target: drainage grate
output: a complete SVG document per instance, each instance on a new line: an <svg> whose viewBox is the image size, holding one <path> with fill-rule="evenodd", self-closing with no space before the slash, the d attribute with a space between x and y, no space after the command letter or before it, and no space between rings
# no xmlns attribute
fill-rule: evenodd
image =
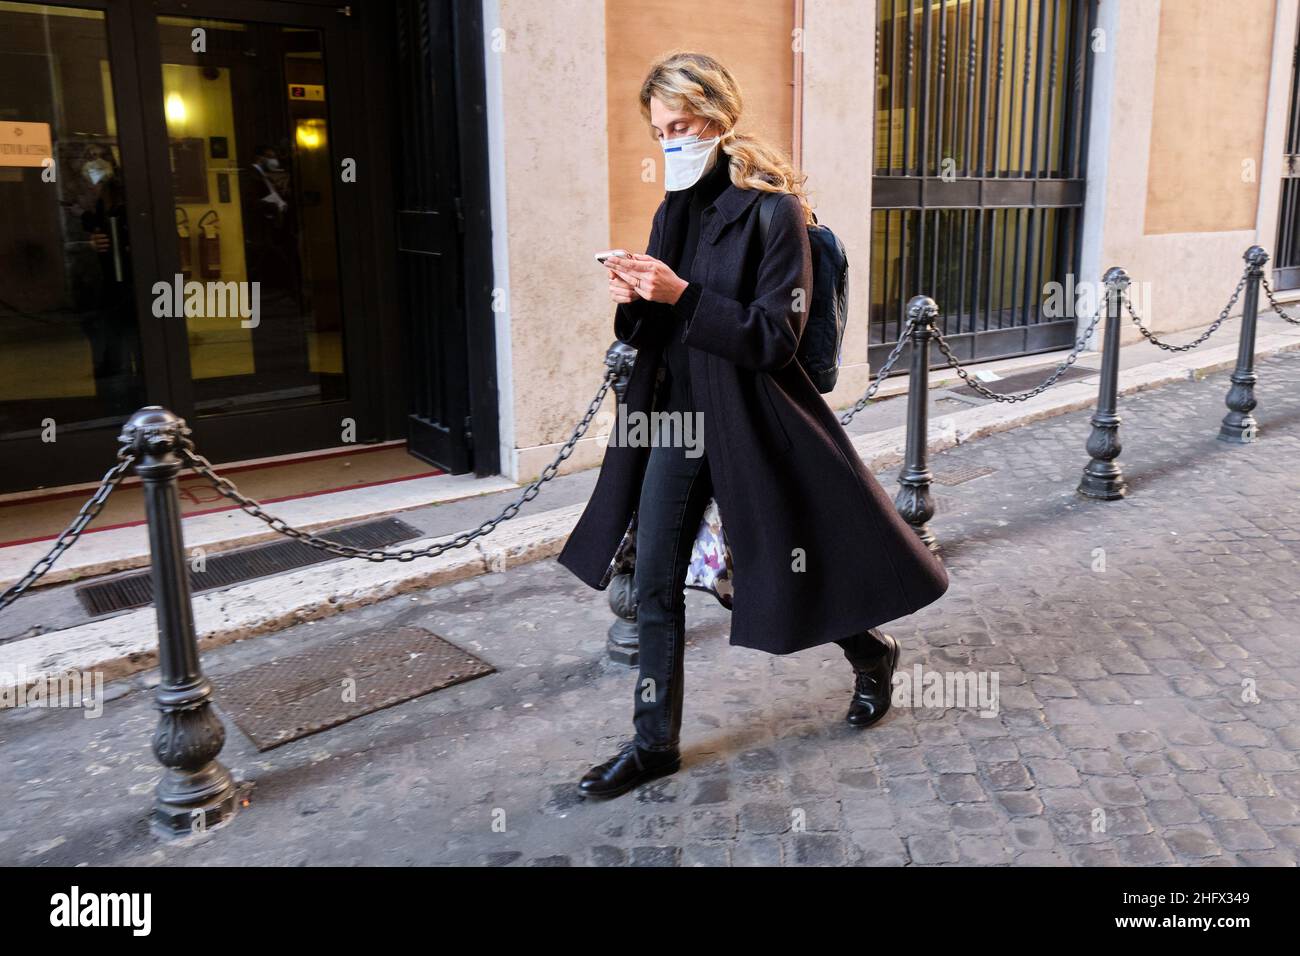
<svg viewBox="0 0 1300 956"><path fill-rule="evenodd" d="M1026 391L1038 385L1047 378L1058 365L1046 365L1004 377L996 381L980 383L992 391L1002 394L1010 394ZM1070 365L1057 381L1059 382L1099 375L1099 370ZM971 396L985 402L994 401L983 396L968 385L964 384L960 387L952 390L962 396Z"/></svg>
<svg viewBox="0 0 1300 956"><path fill-rule="evenodd" d="M195 593L229 586L258 578L331 560L337 557L293 539L209 556L203 572L189 571L190 591ZM92 616L150 605L154 599L150 572L139 572L117 578L78 587L75 592L87 613ZM319 532L322 536L346 545L364 548L381 548L423 536L419 530L395 518L385 518L352 526Z"/></svg>
<svg viewBox="0 0 1300 956"><path fill-rule="evenodd" d="M967 482L987 475L995 473L995 469L982 466L965 466L940 472L933 472L933 481L938 484L952 486Z"/></svg>
<svg viewBox="0 0 1300 956"><path fill-rule="evenodd" d="M375 630L299 654L271 661L213 680L220 709L263 751L440 689L495 672L493 667L428 630L410 625L391 630Z"/></svg>

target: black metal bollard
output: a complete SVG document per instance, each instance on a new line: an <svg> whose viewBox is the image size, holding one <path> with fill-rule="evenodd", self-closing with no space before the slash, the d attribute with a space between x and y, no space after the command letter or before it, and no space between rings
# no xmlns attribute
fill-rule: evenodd
<svg viewBox="0 0 1300 956"><path fill-rule="evenodd" d="M927 524L934 514L933 498L930 489L934 477L927 464L928 418L928 371L931 341L938 312L937 304L930 297L919 295L908 301L907 316L914 321L911 332L911 356L905 462L899 478L900 488L895 498L896 511L906 520L929 550L937 554L940 549L937 539Z"/></svg>
<svg viewBox="0 0 1300 956"><path fill-rule="evenodd" d="M1232 383L1224 401L1230 410L1224 418L1217 436L1219 440L1241 444L1253 442L1257 438L1258 423L1252 413L1257 404L1253 390L1258 379L1253 369L1260 284L1264 274L1263 269L1269 258L1264 249L1256 245L1249 248L1243 257L1248 263L1237 362L1230 379Z"/></svg>
<svg viewBox="0 0 1300 956"><path fill-rule="evenodd" d="M608 587L608 600L615 617L607 632L607 653L610 660L628 666L637 666L639 659L639 643L637 627L637 603L632 570L614 575ZM623 402L637 353L635 349L620 341L610 346L606 353L605 364L617 371L613 386L617 404Z"/></svg>
<svg viewBox="0 0 1300 956"><path fill-rule="evenodd" d="M236 787L229 771L215 759L225 743L225 729L211 705L212 687L202 673L188 585L177 488L182 462L177 454L182 438L190 433L183 419L160 407L152 406L138 410L124 426L120 440L131 445L136 456L135 470L143 482L152 564L152 579L158 627L160 680L155 703L161 714L153 742L154 753L166 769L156 791L152 822L155 832L168 836L204 831L230 819L237 812Z"/></svg>
<svg viewBox="0 0 1300 956"><path fill-rule="evenodd" d="M1103 359L1097 408L1091 419L1092 429L1085 446L1092 458L1087 465L1077 490L1083 496L1105 500L1119 499L1125 496L1128 489L1117 460L1122 448L1119 435L1121 419L1117 413L1118 374L1122 295L1132 281L1122 268L1111 267L1104 276L1107 312L1104 327Z"/></svg>

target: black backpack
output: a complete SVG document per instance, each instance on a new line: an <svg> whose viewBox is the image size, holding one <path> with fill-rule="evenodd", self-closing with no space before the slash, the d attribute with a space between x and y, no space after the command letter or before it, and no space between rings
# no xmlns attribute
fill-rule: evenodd
<svg viewBox="0 0 1300 956"><path fill-rule="evenodd" d="M848 262L843 245L828 227L819 223L814 213L814 224L808 227L813 269L813 285L809 315L797 351L796 357L820 393L829 393L834 389L842 356L842 339L847 322ZM782 193L767 193L759 199L759 235L764 246L777 199Z"/></svg>

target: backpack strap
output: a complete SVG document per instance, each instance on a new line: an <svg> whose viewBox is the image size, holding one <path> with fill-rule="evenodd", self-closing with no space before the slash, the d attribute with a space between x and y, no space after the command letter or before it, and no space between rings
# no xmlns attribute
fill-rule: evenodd
<svg viewBox="0 0 1300 956"><path fill-rule="evenodd" d="M760 241L765 249L770 225L775 212L775 206L779 196L784 194L765 191L759 199L759 229Z"/></svg>
<svg viewBox="0 0 1300 956"><path fill-rule="evenodd" d="M759 228L760 240L765 247L771 221L775 212L775 206L779 196L785 195L785 193L765 192L759 199ZM820 224L815 212L813 218L814 224Z"/></svg>

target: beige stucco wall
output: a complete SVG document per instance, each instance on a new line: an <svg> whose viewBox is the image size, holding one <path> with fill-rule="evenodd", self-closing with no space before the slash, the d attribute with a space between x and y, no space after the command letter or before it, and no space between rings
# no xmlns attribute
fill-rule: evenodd
<svg viewBox="0 0 1300 956"><path fill-rule="evenodd" d="M1228 8L1219 0L1167 0L1160 5L1148 162L1145 232L1149 235L1166 233L1242 231L1255 228L1270 71L1259 67L1271 61L1275 0L1238 0ZM1224 24L1225 13L1236 23Z"/></svg>
<svg viewBox="0 0 1300 956"><path fill-rule="evenodd" d="M862 395L870 381L867 359L870 275L871 205L875 84L875 0L804 3L802 75L802 163L818 220L833 228L849 256L849 321L843 342L843 361L835 390L826 397L832 407L848 405Z"/></svg>
<svg viewBox="0 0 1300 956"><path fill-rule="evenodd" d="M612 341L611 311L604 276L591 257L608 241L607 137L605 107L604 0L568 0L564 3L539 3L534 0L497 0L485 14L490 106L498 121L489 123L489 147L493 169L494 265L499 296L497 333L502 387L502 472L513 478L532 479L555 455L601 382L603 349ZM589 465L599 461L599 450L583 448L565 464Z"/></svg>
<svg viewBox="0 0 1300 956"><path fill-rule="evenodd" d="M1097 279L1109 266L1122 266L1139 287L1134 300L1145 308L1148 327L1165 332L1207 324L1216 318L1240 277L1243 251L1253 243L1272 244L1259 233L1262 203L1277 200L1265 177L1277 174L1266 152L1266 118L1287 107L1277 102L1278 76L1286 77L1291 57L1276 57L1274 0L1242 0L1233 4L1210 4L1212 12L1197 0L1100 0L1098 26L1107 48L1095 55L1096 73L1091 117L1082 279ZM1253 161L1259 181L1243 184L1240 173L1246 160ZM1126 322L1122 342L1140 337L1136 327ZM1251 52L1240 62L1229 46Z"/></svg>

